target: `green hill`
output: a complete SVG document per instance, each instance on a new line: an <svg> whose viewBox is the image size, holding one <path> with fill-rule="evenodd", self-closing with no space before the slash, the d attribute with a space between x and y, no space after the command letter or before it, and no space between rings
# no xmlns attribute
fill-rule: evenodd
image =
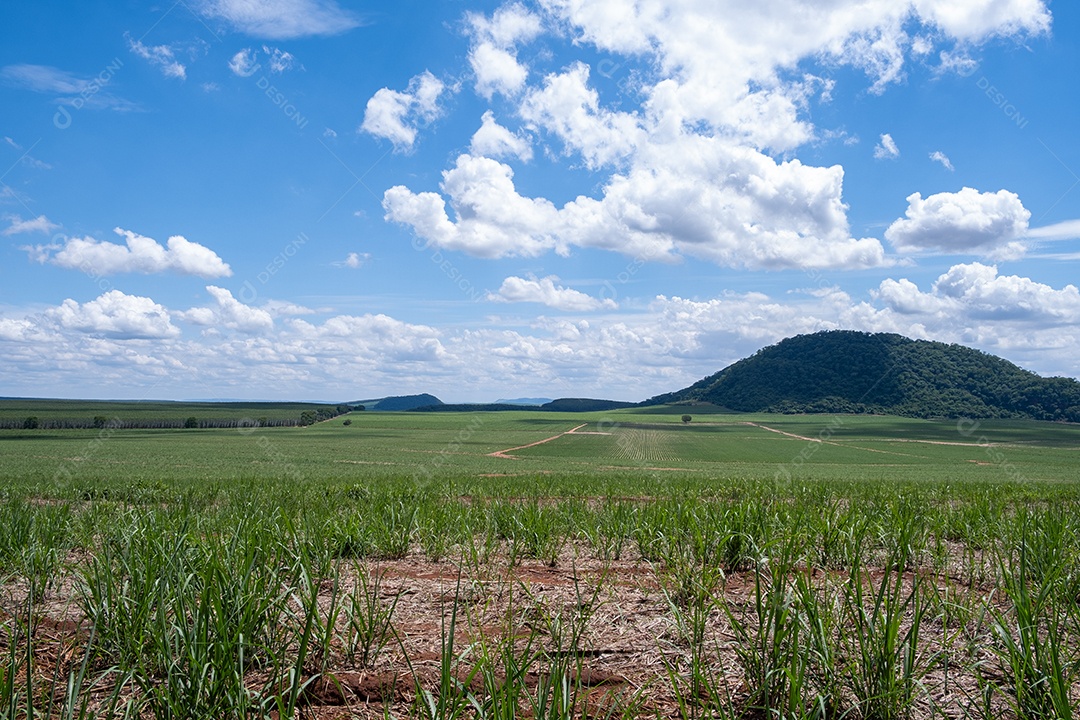
<svg viewBox="0 0 1080 720"><path fill-rule="evenodd" d="M398 396L393 396L375 400L364 401L367 409L381 411L407 411L422 407L431 407L444 405L440 399L430 394L425 393L416 395Z"/></svg>
<svg viewBox="0 0 1080 720"><path fill-rule="evenodd" d="M962 345L909 339L895 334L874 334L852 331L830 331L788 338L691 385L683 390L649 399L644 405L684 402L708 402L737 411L801 413L828 412L893 414L914 417L1024 418L1080 422L1080 382L1067 377L1044 378L1000 358Z"/></svg>

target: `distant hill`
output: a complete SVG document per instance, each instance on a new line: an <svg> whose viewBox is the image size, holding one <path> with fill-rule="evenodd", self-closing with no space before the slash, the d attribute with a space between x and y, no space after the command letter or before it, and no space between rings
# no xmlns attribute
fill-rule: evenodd
<svg viewBox="0 0 1080 720"><path fill-rule="evenodd" d="M635 403L598 399L576 398L560 398L544 404L541 409L550 411L567 412L580 412L603 411L637 406Z"/></svg>
<svg viewBox="0 0 1080 720"><path fill-rule="evenodd" d="M388 411L407 411L421 407L442 406L443 402L438 398L430 394L425 393L416 395L395 396L378 399L361 401L357 404L363 404L367 410Z"/></svg>
<svg viewBox="0 0 1080 720"><path fill-rule="evenodd" d="M494 405L530 406L540 406L553 401L549 398L517 398L515 399L499 399L495 401Z"/></svg>
<svg viewBox="0 0 1080 720"><path fill-rule="evenodd" d="M597 399L571 398L563 398L550 401L542 405L510 404L504 402L488 404L442 404L416 407L412 410L419 412L487 412L527 410L531 411L584 412L604 411L622 408L637 407L638 403L634 403Z"/></svg>
<svg viewBox="0 0 1080 720"><path fill-rule="evenodd" d="M446 404L423 406L412 408L412 412L490 412L513 411L537 411L543 408L527 405L516 405L500 403L462 403L458 404Z"/></svg>
<svg viewBox="0 0 1080 720"><path fill-rule="evenodd" d="M679 391L650 398L643 405L701 401L740 411L802 413L874 413L921 417L1023 418L1080 422L1080 382L1070 378L1044 378L995 356L960 345L910 339L896 334L874 334L852 331L830 331L788 338Z"/></svg>

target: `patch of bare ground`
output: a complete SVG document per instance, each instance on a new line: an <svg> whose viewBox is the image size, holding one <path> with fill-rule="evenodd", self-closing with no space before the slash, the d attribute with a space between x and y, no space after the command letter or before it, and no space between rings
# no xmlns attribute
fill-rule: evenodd
<svg viewBox="0 0 1080 720"><path fill-rule="evenodd" d="M531 660L520 678L523 718L532 713L523 697L537 694L553 668L566 673L584 716L679 717L675 678L687 679L692 649L676 623L670 598L672 570L635 557L610 562L593 557L586 548L570 543L553 567L532 559L514 563L498 552L482 562L463 552L456 560L433 562L417 554L395 560L344 562L337 564L338 582L322 582L321 612L329 613L332 592L347 593L361 589L361 575L380 578L378 604L393 605L392 635L371 662L360 666L346 651L347 626L340 618L329 654L306 666L308 683L300 698L299 717L321 719L411 717L419 693L438 694L444 678L444 652L454 640L450 674L457 690L481 700L491 688L477 671L482 658L506 651ZM904 570L900 575L901 595L912 592L916 582L929 609L920 628L917 661L923 666L911 718L977 718L976 706L1002 720L1012 717L1007 700L1009 681L993 654L988 610L1006 611L1007 605L995 591L993 576L944 568L939 572ZM733 620L756 626L757 575L751 571L726 572L713 591L701 644L712 688L736 708L751 695ZM78 611L77 588L70 576L63 576L36 607L33 618L36 675L63 677L80 662L90 629ZM825 607L837 607L851 578L850 572L797 566ZM838 625L830 630L837 669L853 667L850 628ZM27 595L18 582L4 585L0 608L18 608ZM897 574L880 566L865 568L865 579L871 591ZM11 614L0 614L0 655L6 653L12 638ZM853 720L859 718L849 689L839 699ZM950 565L964 566L963 549L952 545ZM488 680L497 686L506 680L504 669ZM989 686L998 689L985 705L982 691ZM912 617L904 617L900 632L910 630ZM103 696L110 690L106 683L94 691Z"/></svg>

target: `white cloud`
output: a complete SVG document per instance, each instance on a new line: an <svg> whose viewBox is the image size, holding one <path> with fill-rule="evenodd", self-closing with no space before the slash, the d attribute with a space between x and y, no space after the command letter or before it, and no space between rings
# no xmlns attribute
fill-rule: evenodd
<svg viewBox="0 0 1080 720"><path fill-rule="evenodd" d="M498 8L490 18L480 14L469 13L467 17L473 32L479 37L499 47L507 48L522 43L530 42L540 35L543 29L540 17L526 8L521 2L509 2Z"/></svg>
<svg viewBox="0 0 1080 720"><path fill-rule="evenodd" d="M181 79L186 79L186 67L176 60L174 50L166 45L148 46L130 36L126 36L131 51L159 68L165 76Z"/></svg>
<svg viewBox="0 0 1080 720"><path fill-rule="evenodd" d="M116 96L101 88L108 85L114 71L111 65L101 72L97 78L87 79L51 66L28 64L7 65L0 70L0 78L5 84L26 89L35 92L57 96L57 101L63 103L79 102L80 107L92 109L107 109L123 112L139 110L138 104Z"/></svg>
<svg viewBox="0 0 1080 720"><path fill-rule="evenodd" d="M515 95L525 84L528 74L527 68L519 62L516 53L516 45L530 41L539 35L542 29L539 17L525 8L521 3L515 2L500 7L491 18L475 13L468 13L467 18L474 41L469 53L469 61L476 78L475 86L477 93L489 99L497 92L509 96Z"/></svg>
<svg viewBox="0 0 1080 720"><path fill-rule="evenodd" d="M559 278L555 275L540 278L530 275L527 279L513 276L505 279L497 293L490 293L486 296L489 301L516 303L520 302L537 303L568 312L584 312L602 309L614 309L618 306L613 299L598 299L576 290L557 285Z"/></svg>
<svg viewBox="0 0 1080 720"><path fill-rule="evenodd" d="M877 239L852 240L840 196L843 174L841 167L813 168L794 160L779 164L762 154L702 138L687 138L648 156L627 175L615 175L605 188L603 200L580 197L560 208L545 199L524 197L515 190L512 168L490 159L461 155L453 169L444 172L442 188L449 198L457 220L450 220L443 197L431 192L414 193L401 185L390 189L383 196L387 219L411 226L419 237L440 247L467 252L480 257L535 256L552 250L565 256L572 246L603 248L646 259L672 259L681 254L704 258L724 266L773 269L783 268L870 267L888 263Z"/></svg>
<svg viewBox="0 0 1080 720"><path fill-rule="evenodd" d="M217 254L204 246L190 241L180 235L170 237L165 248L153 239L119 228L113 231L125 239L124 245L88 238L68 238L61 246L39 246L29 249L34 259L68 269L75 269L98 276L125 273L153 274L169 271L208 278L232 276L232 270Z"/></svg>
<svg viewBox="0 0 1080 720"><path fill-rule="evenodd" d="M469 54L469 62L476 76L476 92L489 100L497 92L506 95L514 95L524 86L528 73L527 69L519 63L516 56L509 51L487 42L482 42L472 48Z"/></svg>
<svg viewBox="0 0 1080 720"><path fill-rule="evenodd" d="M374 315L352 316L343 315L330 318L318 326L301 320L291 321L289 337L302 344L311 342L320 360L325 357L343 364L345 368L374 364L384 369L387 363L406 362L420 365L409 365L410 372L415 372L426 363L436 363L446 357L437 329L406 323L382 314Z"/></svg>
<svg viewBox="0 0 1080 720"><path fill-rule="evenodd" d="M570 251L574 247L604 248L647 259L699 257L724 266L758 269L803 268L863 268L890 264L879 239L851 237L843 193L843 168L808 166L793 158L796 149L820 136L805 112L812 97L831 93L834 82L799 71L800 63L826 61L865 69L876 93L901 80L910 57L924 64L937 50L970 47L993 36L1043 33L1045 5L1035 0L965 0L963 11L949 8L946 0L896 3L891 0L839 0L808 10L804 2L777 0L764 6L700 0L628 3L617 0L544 0L542 22L519 3L504 4L506 23L470 14L471 53L500 50L506 54L477 70L477 93L488 98L501 90L518 100L520 117L535 134L555 139L587 169L609 173L592 187L595 196L581 195L558 206L544 197L526 197L517 191L510 168L475 156L513 157L511 147L484 154L483 134L443 175L440 193L395 186L383 194L387 219L408 224L421 239L486 258ZM592 86L589 66L576 62L532 85L517 57L517 44L537 37L549 25L579 44L625 59L614 98ZM371 102L365 123L401 148L413 146L415 126L405 119L412 102L408 95L384 90ZM885 158L900 155L894 139L884 134L877 154ZM1005 242L995 257L1018 251ZM993 20L978 20L984 10Z"/></svg>
<svg viewBox="0 0 1080 720"><path fill-rule="evenodd" d="M1080 340L1080 292L1071 284L1058 289L1025 277L999 275L995 267L975 263L953 266L924 291L908 279L887 280L863 300L827 284L777 297L758 292L727 292L702 300L658 295L643 309L597 318L538 317L527 328L490 318L480 326L442 331L379 314L309 319L297 318L308 309L272 301L259 308L247 307L218 287L211 305L171 316L207 329L189 340L179 336L169 321L169 312L155 303L114 292L83 305L71 301L37 315L13 316L0 310L0 378L18 377L22 387L52 388L54 392L83 386L93 376L96 386L137 394L149 389L175 396L190 396L192 388L213 388L218 395L253 398L270 383L282 397L336 396L344 398L427 390L450 400L488 400L515 388L543 394L598 396L634 400L681 388L771 343L795 334L834 329L894 332L911 337L961 343L998 354L1036 370L1080 375L1080 360L1074 351ZM551 278L552 294L540 281L525 290L526 297L558 297L564 288Z"/></svg>
<svg viewBox="0 0 1080 720"><path fill-rule="evenodd" d="M370 260L371 256L369 253L364 253L350 252L345 259L345 260L333 263L334 266L339 267L343 267L353 269L358 269L362 267Z"/></svg>
<svg viewBox="0 0 1080 720"><path fill-rule="evenodd" d="M894 159L900 156L899 148L890 134L881 134L879 144L874 149L874 159Z"/></svg>
<svg viewBox="0 0 1080 720"><path fill-rule="evenodd" d="M1062 325L1075 325L1080 322L1080 292L1072 284L1058 290L1025 277L999 275L996 266L972 263L955 265L937 279L929 292L921 292L915 284L905 280L884 280L877 293L888 308L906 315L938 316L955 327L969 327L976 323L990 321L1027 322L1031 331Z"/></svg>
<svg viewBox="0 0 1080 720"><path fill-rule="evenodd" d="M36 328L35 324L31 321L23 319L7 318L0 317L0 341L4 341L16 343L24 343L29 341L34 333Z"/></svg>
<svg viewBox="0 0 1080 720"><path fill-rule="evenodd" d="M310 308L285 301L269 300L263 304L261 309L268 313L274 318L281 317L292 317L316 314L316 311Z"/></svg>
<svg viewBox="0 0 1080 720"><path fill-rule="evenodd" d="M212 307L196 308L176 314L179 318L192 324L209 327L215 332L223 329L252 334L266 334L274 329L273 315L267 310L246 305L233 297L229 290L215 286L207 286L206 289L216 304Z"/></svg>
<svg viewBox="0 0 1080 720"><path fill-rule="evenodd" d="M1051 13L1041 0L914 0L914 8L926 21L933 24L951 36L963 41L979 42L991 37L1021 34L1041 34L1049 31L1051 24Z"/></svg>
<svg viewBox="0 0 1080 720"><path fill-rule="evenodd" d="M229 62L229 69L236 75L242 77L249 77L260 68L259 64L256 57L256 51L250 48L244 48L233 55Z"/></svg>
<svg viewBox="0 0 1080 720"><path fill-rule="evenodd" d="M637 116L627 113L610 111L600 107L598 93L588 85L590 71L588 65L578 62L565 72L546 76L542 89L531 92L522 103L521 114L524 119L552 132L564 142L568 149L580 153L590 168L617 163L630 156L646 138Z"/></svg>
<svg viewBox="0 0 1080 720"><path fill-rule="evenodd" d="M36 158L30 155L30 151L25 149L11 137L4 136L3 141L16 150L21 153L19 160L23 165L37 169L48 170L52 169L51 165Z"/></svg>
<svg viewBox="0 0 1080 720"><path fill-rule="evenodd" d="M295 56L288 52L275 47L271 47L264 45L263 50L269 57L270 69L272 73L279 74L293 69L296 65L296 61Z"/></svg>
<svg viewBox="0 0 1080 720"><path fill-rule="evenodd" d="M29 233L42 233L47 234L57 229L61 226L52 222L44 215L40 215L35 218L24 220L19 216L9 215L4 218L11 223L8 228L5 229L2 234L6 236Z"/></svg>
<svg viewBox="0 0 1080 720"><path fill-rule="evenodd" d="M567 253L567 243L558 237L560 214L553 204L543 199L534 200L518 195L513 184L513 172L510 167L491 159L461 155L455 168L444 172L443 188L451 198L458 220L454 222L447 216L445 202L439 194L427 192L415 194L403 186L396 186L386 191L383 202L387 219L409 225L419 237L440 247L464 251L477 256L494 258L512 255L535 256L554 248L563 254Z"/></svg>
<svg viewBox="0 0 1080 720"><path fill-rule="evenodd" d="M940 163L943 167L951 172L955 170L955 169L950 159L942 151L935 151L930 153L929 157L932 161Z"/></svg>
<svg viewBox="0 0 1080 720"><path fill-rule="evenodd" d="M46 311L45 317L61 329L119 339L153 339L170 338L179 335L179 331L171 322L170 315L166 309L149 298L127 295L117 290L111 290L92 301L82 304L70 299L65 300L59 307Z"/></svg>
<svg viewBox="0 0 1080 720"><path fill-rule="evenodd" d="M474 134L470 142L470 152L475 155L499 159L515 157L524 162L531 160L533 156L533 151L529 141L496 122L493 111L489 110L484 113L481 126Z"/></svg>
<svg viewBox="0 0 1080 720"><path fill-rule="evenodd" d="M426 71L410 80L407 91L403 92L382 88L367 102L364 119L359 130L391 141L397 150L410 150L415 143L418 125L432 122L442 114L437 102L446 86L430 72Z"/></svg>
<svg viewBox="0 0 1080 720"><path fill-rule="evenodd" d="M943 50L939 54L940 64L935 71L939 74L954 73L963 77L968 77L972 75L978 67L978 63L965 52L952 52Z"/></svg>
<svg viewBox="0 0 1080 720"><path fill-rule="evenodd" d="M355 15L341 8L335 0L203 0L200 7L206 15L226 21L239 31L252 36L269 39L287 39L314 36L324 36L341 34L362 24Z"/></svg>
<svg viewBox="0 0 1080 720"><path fill-rule="evenodd" d="M229 67L233 74L242 77L249 77L264 67L259 61L259 51L251 48L244 48L233 55L229 62ZM263 45L262 52L266 57L267 70L272 74L281 74L297 67L296 58L290 53L279 48Z"/></svg>
<svg viewBox="0 0 1080 720"><path fill-rule="evenodd" d="M935 194L923 199L920 193L914 193L907 198L909 204L905 218L897 219L886 231L885 236L897 249L904 252L925 251L944 253L966 252L1005 259L1022 256L1027 248L1018 240L1026 235L1030 214L1016 194L1005 190L983 193L965 186L961 191L954 193L947 192Z"/></svg>
<svg viewBox="0 0 1080 720"><path fill-rule="evenodd" d="M1033 239L1051 241L1076 239L1080 238L1080 219L1065 221L1051 225L1038 228L1029 228L1024 237Z"/></svg>
<svg viewBox="0 0 1080 720"><path fill-rule="evenodd" d="M79 94L89 86L89 81L64 70L49 66L29 64L17 64L5 66L0 72L0 76L6 84L42 93L69 95Z"/></svg>

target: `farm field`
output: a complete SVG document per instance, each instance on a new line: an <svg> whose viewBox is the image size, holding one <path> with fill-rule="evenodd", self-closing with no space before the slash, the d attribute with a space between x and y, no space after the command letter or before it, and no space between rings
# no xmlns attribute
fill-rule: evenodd
<svg viewBox="0 0 1080 720"><path fill-rule="evenodd" d="M1071 718L1080 695L1080 426L1014 421L932 421L870 416L752 415L673 407L590 413L353 413L304 428L0 430L0 717L623 718Z"/></svg>

